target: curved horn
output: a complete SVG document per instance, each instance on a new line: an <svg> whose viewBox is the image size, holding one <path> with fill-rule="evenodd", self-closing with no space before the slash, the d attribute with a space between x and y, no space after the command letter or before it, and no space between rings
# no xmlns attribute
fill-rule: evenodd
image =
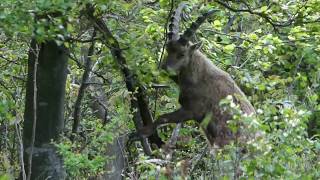
<svg viewBox="0 0 320 180"><path fill-rule="evenodd" d="M180 36L179 42L185 45L185 44L189 43L188 42L195 33L196 31L200 26L207 18L208 17L214 13L218 11L219 10L213 9L215 10L211 10L203 14L202 16L198 17L196 21L192 23L190 27L185 31L181 37Z"/></svg>
<svg viewBox="0 0 320 180"><path fill-rule="evenodd" d="M187 4L183 2L181 3L180 3L178 7L173 13L173 14L170 19L169 30L168 35L168 39L171 40L175 40L179 39L179 34L178 36L179 30L179 24L181 17L181 13L183 9L186 5Z"/></svg>

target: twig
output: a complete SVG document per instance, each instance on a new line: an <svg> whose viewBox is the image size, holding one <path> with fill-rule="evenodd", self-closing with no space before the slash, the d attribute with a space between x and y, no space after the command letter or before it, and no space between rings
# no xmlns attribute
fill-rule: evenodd
<svg viewBox="0 0 320 180"><path fill-rule="evenodd" d="M167 162L164 164L168 164L172 159L172 155L174 151L172 150L175 146L178 138L181 127L181 123L178 123L173 131L171 135L171 137L166 145L165 144L164 151L165 158L164 162ZM156 173L156 174L158 177L160 173L160 169L158 169Z"/></svg>
<svg viewBox="0 0 320 180"><path fill-rule="evenodd" d="M201 153L195 156L191 161L192 162L194 162L191 167L190 172L191 175L193 172L196 168L196 167L202 158L203 158L206 153L208 149L208 143L203 149Z"/></svg>
<svg viewBox="0 0 320 180"><path fill-rule="evenodd" d="M212 32L213 33L222 35L227 36L234 38L235 38L247 41L251 43L255 43L249 39L245 38L235 35L230 34L217 31L210 29L204 29L204 31Z"/></svg>
<svg viewBox="0 0 320 180"><path fill-rule="evenodd" d="M302 7L298 9L296 13L290 17L287 21L279 22L275 21L265 13L264 12L260 12L252 9L249 4L244 1L240 1L248 8L242 9L237 9L231 6L227 3L223 1L219 0L213 0L217 3L230 10L234 12L246 12L251 14L256 15L266 20L273 28L277 33L277 27L286 27L292 25L295 20L295 18L299 12ZM316 21L313 22L317 22L317 19Z"/></svg>
<svg viewBox="0 0 320 180"><path fill-rule="evenodd" d="M168 39L167 35L168 31L167 28L171 15L173 11L174 5L174 0L171 0L171 7L166 21L164 29L165 29L164 34L164 42L162 47L161 52L160 58L158 64L158 69L160 69L161 63L163 59L164 55L165 47ZM159 91L160 90L156 89L155 94L154 106L153 117L155 118L156 113L157 109L157 101L159 93Z"/></svg>
<svg viewBox="0 0 320 180"><path fill-rule="evenodd" d="M87 43L91 42L91 43L97 40L100 40L102 38L97 38L85 39L73 38L71 37L65 40L69 41L73 41L83 43Z"/></svg>
<svg viewBox="0 0 320 180"><path fill-rule="evenodd" d="M178 123L173 131L171 135L171 137L168 143L167 143L165 147L166 147L167 154L166 158L167 157L166 159L170 161L172 159L172 155L173 151L172 152L172 147L174 147L177 141L178 136L181 128L181 123Z"/></svg>
<svg viewBox="0 0 320 180"><path fill-rule="evenodd" d="M161 54L158 64L158 68L160 68L161 62L163 58L164 54L164 52L168 36L167 38L167 28L171 15L173 11L174 5L174 0L171 0L171 6L166 22L164 29L165 29L164 34L164 43L162 47Z"/></svg>
<svg viewBox="0 0 320 180"><path fill-rule="evenodd" d="M234 14L231 18L230 16L226 26L225 27L223 31L226 35L229 31L231 27L236 19L236 18L238 15L237 13L235 16Z"/></svg>
<svg viewBox="0 0 320 180"><path fill-rule="evenodd" d="M138 164L146 163L150 163L154 164L163 165L168 163L168 161L160 159L146 159L148 160L144 160L137 163Z"/></svg>
<svg viewBox="0 0 320 180"><path fill-rule="evenodd" d="M110 81L103 76L103 75L96 71L92 69L91 71L90 69L90 73L95 75L103 80L103 82L108 82ZM85 66L81 64L77 58L73 56L70 55L70 53L68 54L69 58L75 62L79 68L84 69L85 69Z"/></svg>
<svg viewBox="0 0 320 180"><path fill-rule="evenodd" d="M31 179L32 167L32 163L33 151L34 147L36 130L37 116L37 71L39 56L39 52L40 50L38 44L35 44L36 48L35 50L31 49L33 52L35 56L34 63L33 82L33 120L32 135L31 139L30 150L28 166L28 171L27 180L29 180Z"/></svg>
<svg viewBox="0 0 320 180"><path fill-rule="evenodd" d="M296 82L296 79L294 79L292 83L291 81L291 84L288 88L288 97L290 101L291 96L292 98L293 90L294 86ZM302 61L304 57L304 54L299 60L299 61L296 66L294 71L293 75L294 77L297 73L300 67Z"/></svg>
<svg viewBox="0 0 320 180"><path fill-rule="evenodd" d="M21 170L22 178L24 180L26 180L26 175L24 163L24 155L23 151L24 151L22 139L20 130L19 125L18 123L15 123L15 128L19 144L19 157L21 166Z"/></svg>
<svg viewBox="0 0 320 180"><path fill-rule="evenodd" d="M92 42L85 59L86 63L85 68L85 70L82 77L82 81L79 89L77 98L75 103L74 110L74 114L73 118L74 121L72 129L73 136L71 136L71 140L73 140L75 135L78 133L78 130L80 123L81 105L85 90L87 86L86 82L87 82L89 77L91 65L91 56L93 55L94 51L94 49L95 41L92 41ZM95 38L96 34L95 28L93 31L92 38L91 38L92 40Z"/></svg>

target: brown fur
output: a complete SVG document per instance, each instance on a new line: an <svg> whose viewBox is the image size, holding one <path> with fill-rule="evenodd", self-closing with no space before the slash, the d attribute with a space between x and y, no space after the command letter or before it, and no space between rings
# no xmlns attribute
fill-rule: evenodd
<svg viewBox="0 0 320 180"><path fill-rule="evenodd" d="M206 129L204 130L210 143L222 146L228 143L232 139L234 139L236 135L232 134L231 130L227 126L227 121L231 119L230 114L221 110L218 103L227 96L230 95L236 95L241 97L238 103L240 106L243 112L249 115L255 113L254 108L246 98L244 94L232 79L229 74L215 66L210 60L197 49L196 45L186 44L188 45L183 45L176 41L170 41L167 46L168 55L162 67L168 71L175 74L177 83L180 89L179 103L181 104L181 108L174 112L162 115L155 123L155 126L166 123L177 123L193 119L200 123L201 123L208 114L211 114L211 119Z"/></svg>
<svg viewBox="0 0 320 180"><path fill-rule="evenodd" d="M233 134L227 125L227 121L231 119L231 115L227 112L223 112L219 105L220 101L230 95L236 97L238 103L243 112L249 115L255 113L254 108L246 98L244 94L232 79L229 74L215 66L206 56L199 51L199 44L191 44L190 41L195 32L205 20L209 16L216 12L216 10L209 11L201 16L179 37L178 33L179 27L179 23L182 10L185 5L181 3L173 15L170 21L168 37L169 41L166 47L168 54L162 66L162 68L168 71L172 75L173 79L178 85L180 89L179 103L181 104L181 108L176 111L162 115L156 120L152 127L145 127L139 131L144 137L152 134L156 127L162 124L169 123L178 123L190 120L195 120L200 123L207 117L211 118L207 126L204 130L208 139L212 145L215 144L219 146L223 146L236 137L240 137L242 139L247 137L241 135L240 131L235 134Z"/></svg>

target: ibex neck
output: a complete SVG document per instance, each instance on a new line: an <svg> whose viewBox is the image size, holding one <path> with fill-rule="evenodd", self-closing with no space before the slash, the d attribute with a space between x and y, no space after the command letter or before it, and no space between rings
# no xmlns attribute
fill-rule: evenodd
<svg viewBox="0 0 320 180"><path fill-rule="evenodd" d="M206 58L201 52L197 50L190 59L188 64L182 69L179 75L180 77L179 76L180 81L188 82L189 83L196 84L201 80L203 72L202 74L201 72L206 70L207 67Z"/></svg>

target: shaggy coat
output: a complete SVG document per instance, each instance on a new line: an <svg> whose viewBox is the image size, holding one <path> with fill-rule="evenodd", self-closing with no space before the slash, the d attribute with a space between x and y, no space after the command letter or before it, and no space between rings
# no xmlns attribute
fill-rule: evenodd
<svg viewBox="0 0 320 180"><path fill-rule="evenodd" d="M181 3L175 11L170 19L168 38L169 41L166 47L168 54L162 66L168 73L172 75L173 79L178 85L180 89L179 103L181 104L181 108L176 111L162 115L157 119L151 127L145 127L139 131L144 136L151 135L159 125L167 123L180 123L189 120L195 120L200 123L205 119L209 119L209 123L202 123L207 125L204 130L209 141L212 145L215 144L221 147L237 137L243 139L247 139L247 135L243 135L240 130L235 134L228 128L227 121L232 119L231 115L227 112L222 110L219 105L220 101L229 95L233 96L243 112L249 115L255 113L254 108L246 98L244 94L232 79L229 74L215 66L208 58L199 51L199 44L195 44L189 43L192 37L205 19L216 12L217 10L211 10L199 17L191 25L180 37L179 34L179 23L183 8L186 6L185 3Z"/></svg>
<svg viewBox="0 0 320 180"><path fill-rule="evenodd" d="M177 123L189 120L195 120L200 123L202 122L207 115L211 115L208 125L204 130L208 139L211 144L215 144L219 146L223 146L240 134L233 134L227 126L227 121L231 119L231 115L222 111L219 105L220 101L229 95L241 97L236 99L243 112L249 115L255 113L255 110L244 94L230 76L230 75L216 66L204 55L198 50L198 44L192 45L191 44L183 45L176 41L170 41L167 46L168 55L162 66L162 68L175 75L175 81L178 85L180 89L179 102L181 104L181 108L176 111L160 116L155 123L155 127L167 123Z"/></svg>

